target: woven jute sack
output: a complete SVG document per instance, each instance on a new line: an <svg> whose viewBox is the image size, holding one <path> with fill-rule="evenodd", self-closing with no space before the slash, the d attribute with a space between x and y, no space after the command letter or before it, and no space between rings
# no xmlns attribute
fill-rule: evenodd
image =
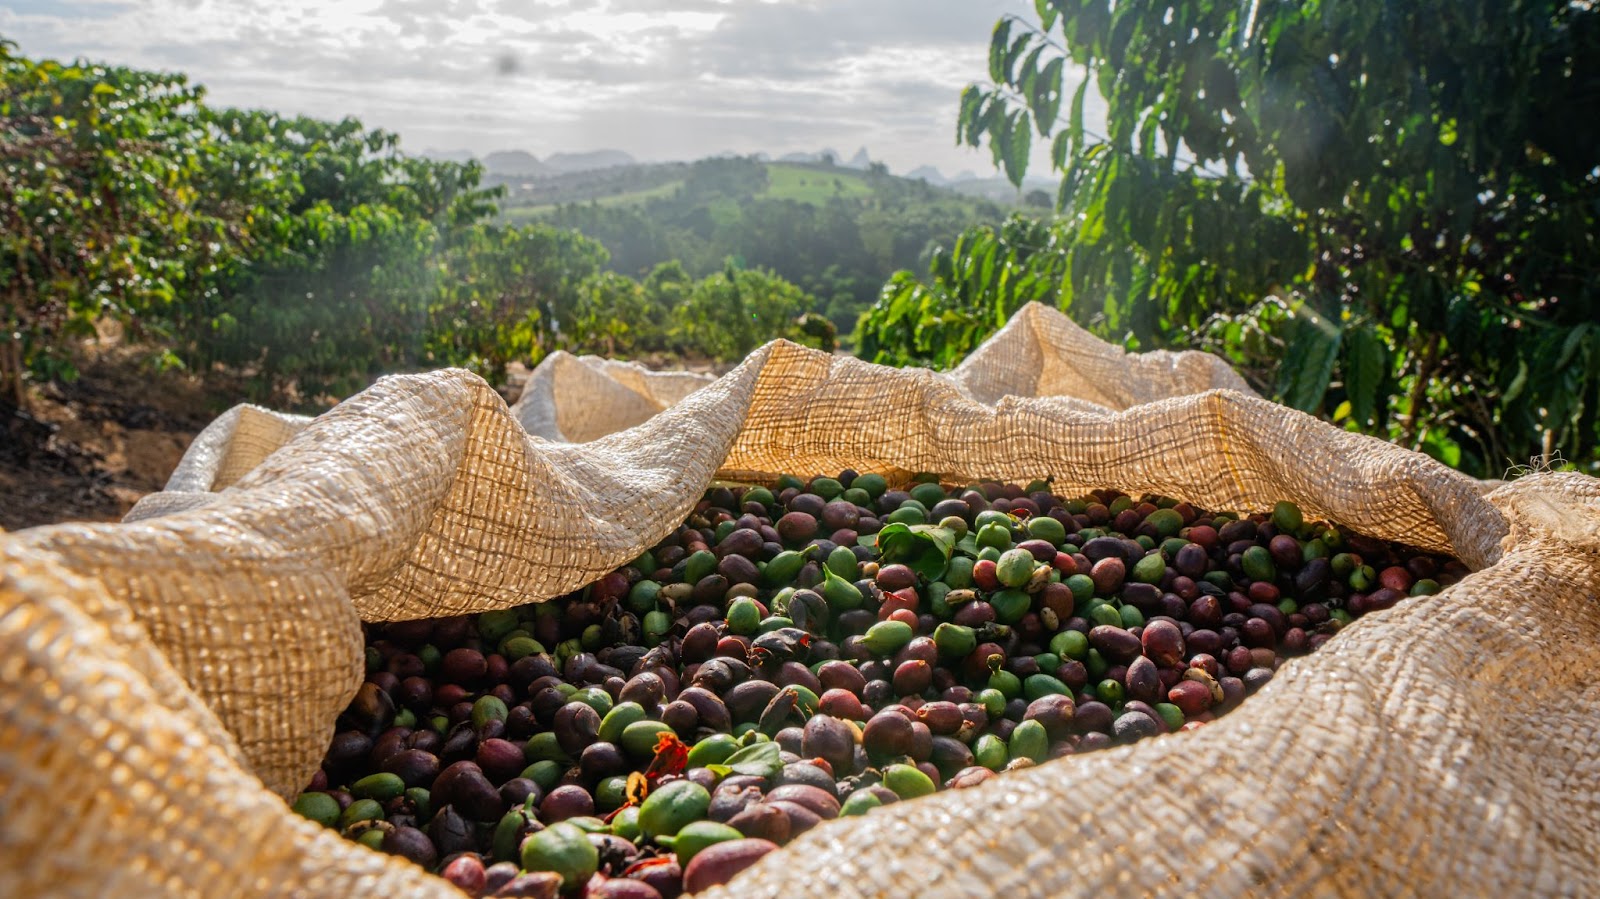
<svg viewBox="0 0 1600 899"><path fill-rule="evenodd" d="M813 830L716 893L727 896L1164 894L1600 895L1600 750L1593 736L1600 716L1600 482L1574 474L1534 474L1493 490L1417 454L1340 430L1257 397L1219 359L1196 353L1130 355L1098 341L1052 310L1030 305L953 373L889 369L776 342L715 381L557 353L540 365L512 410L481 380L461 370L389 378L313 420L240 406L201 434L163 492L145 498L120 525L59 525L0 535L0 896L460 895L414 866L349 843L291 813L285 803L311 776L364 672L360 623L470 612L559 597L632 558L681 522L712 478L840 471L938 472L952 482L1051 476L1062 493L1102 487L1180 497L1203 507L1251 511L1281 499L1370 535L1457 554L1475 572L1450 589L1365 617L1315 655L1290 661L1260 693L1209 727L1017 771L976 788L897 804Z"/></svg>

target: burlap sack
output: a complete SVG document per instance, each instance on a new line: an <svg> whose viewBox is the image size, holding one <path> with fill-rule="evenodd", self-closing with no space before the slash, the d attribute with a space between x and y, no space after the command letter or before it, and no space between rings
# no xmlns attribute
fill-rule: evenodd
<svg viewBox="0 0 1600 899"><path fill-rule="evenodd" d="M729 374L684 397L698 381L563 355L545 360L515 410L465 371L388 378L313 421L241 406L198 437L165 492L145 499L121 525L61 525L0 536L0 895L450 895L445 883L296 818L283 804L312 774L363 671L359 623L495 608L562 595L638 554L683 518L713 476L867 470L1024 479L1050 474L1064 493L1104 486L1183 497L1209 508L1257 510L1280 498L1369 534L1457 554L1477 572L1455 587L1365 618L1316 655L1289 663L1263 692L1211 727L1012 773L975 790L937 795L817 829L739 878L722 895L1052 895L1061 893L1600 894L1600 759L1591 737L1600 702L1592 645L1600 635L1600 483L1577 475L1535 474L1493 491L1419 456L1258 399L1220 360L1194 353L1130 355L1096 341L1054 311L1031 305L952 374L888 369L774 342Z"/></svg>

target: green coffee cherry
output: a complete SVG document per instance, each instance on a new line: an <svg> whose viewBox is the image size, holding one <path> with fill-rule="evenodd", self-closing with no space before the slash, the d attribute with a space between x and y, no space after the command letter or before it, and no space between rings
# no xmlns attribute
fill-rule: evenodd
<svg viewBox="0 0 1600 899"><path fill-rule="evenodd" d="M1271 518L1272 522L1280 532L1291 535L1297 533L1302 527L1304 522L1302 512L1295 504L1285 501L1281 501L1275 504Z"/></svg>
<svg viewBox="0 0 1600 899"><path fill-rule="evenodd" d="M341 830L348 829L351 825L361 821L381 821L386 819L382 806L378 801L369 798L357 799L344 809L339 818L338 825Z"/></svg>
<svg viewBox="0 0 1600 899"><path fill-rule="evenodd" d="M357 798L370 799L386 802L401 795L405 789L405 784L398 775L390 773L375 773L362 778L351 785L351 794Z"/></svg>
<svg viewBox="0 0 1600 899"><path fill-rule="evenodd" d="M598 850L583 830L567 820L552 825L528 837L521 846L520 857L523 869L529 871L551 871L562 875L562 890L575 890L589 880L599 868Z"/></svg>
<svg viewBox="0 0 1600 899"><path fill-rule="evenodd" d="M602 719L598 732L598 740L606 743L619 744L623 733L628 725L647 718L646 710L638 703L629 701L616 704Z"/></svg>
<svg viewBox="0 0 1600 899"><path fill-rule="evenodd" d="M1083 633L1073 630L1066 630L1057 634L1050 640L1049 647L1051 652L1061 657L1083 661L1089 649L1088 637Z"/></svg>
<svg viewBox="0 0 1600 899"><path fill-rule="evenodd" d="M661 586L658 582L646 579L638 582L630 589L627 601L627 606L629 610L641 615L657 609L657 599Z"/></svg>
<svg viewBox="0 0 1600 899"><path fill-rule="evenodd" d="M1172 537L1184 526L1182 517L1179 513L1169 508L1161 508L1146 517L1145 522L1153 527L1162 539Z"/></svg>
<svg viewBox="0 0 1600 899"><path fill-rule="evenodd" d="M985 525L978 530L976 540L979 547L991 548L1003 551L1009 549L1013 543L1009 526L994 523Z"/></svg>
<svg viewBox="0 0 1600 899"><path fill-rule="evenodd" d="M292 810L304 817L326 827L335 827L339 822L341 811L338 802L333 796L324 792L307 792L299 795L292 806Z"/></svg>
<svg viewBox="0 0 1600 899"><path fill-rule="evenodd" d="M993 734L984 734L975 741L973 747L975 762L979 765L995 771L1001 771L1011 759L1005 741Z"/></svg>
<svg viewBox="0 0 1600 899"><path fill-rule="evenodd" d="M648 837L676 835L683 827L694 821L704 819L710 802L710 793L703 787L689 780L670 781L651 792L640 807L639 823L642 834Z"/></svg>
<svg viewBox="0 0 1600 899"><path fill-rule="evenodd" d="M1024 698L1031 702L1047 695L1059 695L1072 696L1071 690L1066 684L1053 676L1041 673L1029 676L1023 683L1023 692Z"/></svg>
<svg viewBox="0 0 1600 899"><path fill-rule="evenodd" d="M1048 756L1048 736L1042 724L1034 720L1024 720L1018 724L1011 734L1008 746L1009 755L1013 759L1026 757L1037 763L1045 761Z"/></svg>
<svg viewBox="0 0 1600 899"><path fill-rule="evenodd" d="M497 720L503 722L508 718L508 709L504 702L496 696L486 695L475 701L472 707L471 718L474 728L482 728L489 720Z"/></svg>
<svg viewBox="0 0 1600 899"><path fill-rule="evenodd" d="M884 769L883 784L903 799L910 799L931 794L936 791L936 786L930 778L915 766L904 764L893 764Z"/></svg>
<svg viewBox="0 0 1600 899"><path fill-rule="evenodd" d="M1023 549L1011 549L1004 552L997 564L996 576L1001 584L1006 587L1019 588L1027 584L1032 575L1037 564L1031 552Z"/></svg>
<svg viewBox="0 0 1600 899"><path fill-rule="evenodd" d="M909 625L899 621L880 621L870 627L862 637L862 644L876 656L887 656L897 652L912 640L915 634L914 629Z"/></svg>
<svg viewBox="0 0 1600 899"><path fill-rule="evenodd" d="M865 790L856 790L841 804L840 817L849 817L862 815L882 805L882 800L876 795Z"/></svg>
<svg viewBox="0 0 1600 899"><path fill-rule="evenodd" d="M949 622L939 624L933 634L933 639L941 657L945 659L959 659L969 654L976 648L977 642L976 633L972 628L954 624Z"/></svg>
<svg viewBox="0 0 1600 899"><path fill-rule="evenodd" d="M1042 540L1058 546L1066 539L1066 531L1064 526L1056 519L1041 515L1030 518L1026 525L1026 529L1030 538Z"/></svg>
<svg viewBox="0 0 1600 899"><path fill-rule="evenodd" d="M876 500L887 491L887 482L883 476L875 473L867 473L857 477L851 485L852 489L859 489L865 491L872 500Z"/></svg>
<svg viewBox="0 0 1600 899"><path fill-rule="evenodd" d="M755 601L746 597L741 597L732 601L728 606L726 616L726 623L729 634L748 636L754 635L759 630L762 617L760 608Z"/></svg>

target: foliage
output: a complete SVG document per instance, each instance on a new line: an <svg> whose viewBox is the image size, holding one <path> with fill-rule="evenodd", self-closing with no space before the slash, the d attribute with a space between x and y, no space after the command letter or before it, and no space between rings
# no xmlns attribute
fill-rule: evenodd
<svg viewBox="0 0 1600 899"><path fill-rule="evenodd" d="M722 273L708 277L698 283L685 302L678 326L684 339L713 357L726 359L739 358L776 336L801 337L793 323L810 307L809 298L796 286L768 272L738 269L730 262Z"/></svg>
<svg viewBox="0 0 1600 899"><path fill-rule="evenodd" d="M556 348L617 354L666 351L729 359L774 336L803 338L817 327L799 318L817 302L788 281L764 272L730 270L695 283L677 263L657 266L642 283L606 271L606 248L576 231L539 223L511 228L494 222L498 190L482 188L479 166L407 156L392 133L367 129L354 119L331 122L259 111L210 108L182 76L21 58L0 41L0 292L7 338L0 346L0 370L9 397L21 404L23 378L71 377L72 340L93 336L109 320L156 350L165 364L248 375L255 398L282 403L353 392L382 372L460 364L498 380L510 360L535 362ZM766 168L753 164L734 172L708 172L704 189L736 192L764 182Z"/></svg>
<svg viewBox="0 0 1600 899"><path fill-rule="evenodd" d="M604 244L611 254L610 269L636 277L659 263L676 259L696 276L714 276L730 257L774 272L824 301L820 311L847 333L893 271L922 263L930 247L951 240L973 222L998 222L1001 208L990 202L963 197L921 182L892 177L883 168L861 172L818 165L770 164L747 158L713 158L690 164L679 187L669 192L652 191L633 204L567 203L540 213L537 220L576 229ZM521 209L508 205L507 217L521 217Z"/></svg>
<svg viewBox="0 0 1600 899"><path fill-rule="evenodd" d="M256 206L248 220L252 235L248 256L211 272L202 291L173 307L178 356L202 372L215 365L249 368L256 374L261 390L270 392L291 379L304 393L347 393L381 370L417 365L425 339L427 315L437 289L433 256L454 202L469 195L475 174L467 169L412 160L399 154L393 134L369 132L353 119L334 123L251 111L203 110L203 123L228 152L210 181L225 190L242 164L269 165L262 175L283 186L271 203Z"/></svg>
<svg viewBox="0 0 1600 899"><path fill-rule="evenodd" d="M837 327L826 317L816 312L805 312L796 319L797 332L796 341L830 353L835 352L837 347Z"/></svg>
<svg viewBox="0 0 1600 899"><path fill-rule="evenodd" d="M251 205L249 189L260 186L241 180L241 191L207 191L203 173L220 151L192 115L203 94L181 76L30 60L16 55L14 45L0 39L0 316L0 378L11 401L20 402L23 374L30 369L49 377L70 377L75 373L64 347L71 341L94 335L96 322L107 318L130 326L149 325L183 293L192 290L195 276L236 256L246 238L239 218Z"/></svg>
<svg viewBox="0 0 1600 899"><path fill-rule="evenodd" d="M1057 303L1065 273L1058 230L1047 222L1015 215L998 227L979 226L965 231L950 251L939 249L930 259L928 284L906 271L897 272L885 286L870 312L862 317L856 336L858 356L873 362L949 368L1029 301Z"/></svg>
<svg viewBox="0 0 1600 899"><path fill-rule="evenodd" d="M440 264L441 296L432 313L434 337L425 363L433 366L442 361L469 366L491 380L499 377L506 363L513 360L537 361L556 348L577 348L573 338L581 338L585 283L599 274L606 259L604 248L574 232L537 225L510 229L479 222L456 238Z"/></svg>
<svg viewBox="0 0 1600 899"><path fill-rule="evenodd" d="M1600 117L1593 115L1600 82L1600 9L1566 2L1426 0L1406 4L1246 3L1212 1L1038 0L1036 18L1005 17L992 33L989 85L968 87L961 100L957 140L987 145L1019 184L1032 142L1049 138L1065 217L1054 229L1064 281L1058 303L1102 333L1138 345L1205 345L1224 353L1287 402L1367 432L1393 437L1482 475L1534 456L1595 459L1600 433L1600 305L1595 224L1600 211ZM1106 100L1106 135L1085 127L1085 96L1091 86ZM895 315L896 294L887 292L863 326L870 331ZM916 359L920 351L903 337L878 347L888 358ZM979 321L1010 301L994 293L964 313Z"/></svg>
<svg viewBox="0 0 1600 899"><path fill-rule="evenodd" d="M628 356L663 348L659 339L665 332L665 306L658 305L642 283L614 272L600 272L583 282L576 306L573 327L576 343L608 356Z"/></svg>

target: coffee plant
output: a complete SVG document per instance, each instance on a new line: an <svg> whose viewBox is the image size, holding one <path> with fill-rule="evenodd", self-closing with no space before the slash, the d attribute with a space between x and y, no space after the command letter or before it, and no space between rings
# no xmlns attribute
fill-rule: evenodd
<svg viewBox="0 0 1600 899"><path fill-rule="evenodd" d="M667 264L641 282L604 272L606 249L575 231L544 224L509 227L497 220L499 189L485 189L480 166L409 156L396 136L347 118L337 122L207 106L203 89L181 76L90 64L29 60L0 39L0 395L10 407L27 404L26 383L74 377L75 346L116 323L126 339L150 348L155 361L200 373L242 375L252 397L279 405L315 405L318 397L347 395L384 372L462 364L495 381L513 359L533 364L555 349L614 354L661 352L730 360L777 336L821 346L832 339L803 317L818 301L771 272L737 266L696 282Z"/></svg>
<svg viewBox="0 0 1600 899"><path fill-rule="evenodd" d="M971 231L925 283L898 274L861 323L860 341L881 362L904 363L958 359L1026 299L1053 302L1102 335L1138 347L1201 345L1220 353L1285 403L1421 449L1477 474L1499 476L1508 465L1557 455L1600 465L1600 313L1595 246L1600 180L1600 120L1590 114L1600 77L1600 9L1561 2L1423 2L1407 4L1244 4L1203 1L1038 0L1035 16L1002 18L992 34L989 81L962 94L957 140L989 149L1020 185L1033 139L1050 140L1061 212L1047 240L1008 229ZM1092 88L1106 105L1105 135L1088 128L1084 104Z"/></svg>

